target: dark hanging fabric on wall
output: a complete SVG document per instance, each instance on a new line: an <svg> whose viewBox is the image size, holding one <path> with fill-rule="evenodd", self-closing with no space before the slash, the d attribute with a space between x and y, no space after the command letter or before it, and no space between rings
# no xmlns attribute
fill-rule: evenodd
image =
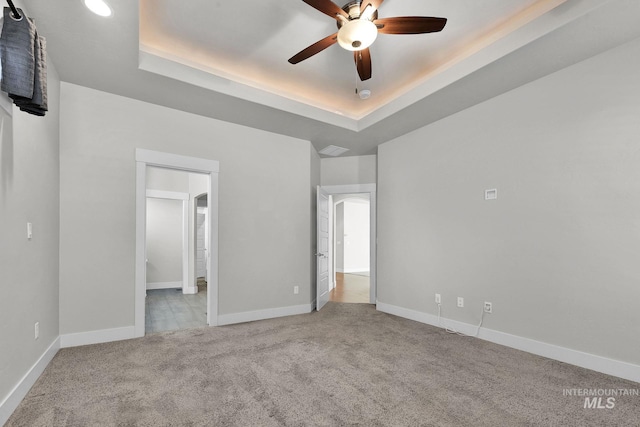
<svg viewBox="0 0 640 427"><path fill-rule="evenodd" d="M10 8L4 7L4 19L0 41L0 58L2 62L2 80L1 87L2 91L7 92L17 106L23 111L43 117L48 109L47 98L46 43L44 37L39 37L33 20L27 17L22 10L18 8L21 18L17 19L13 18Z"/></svg>

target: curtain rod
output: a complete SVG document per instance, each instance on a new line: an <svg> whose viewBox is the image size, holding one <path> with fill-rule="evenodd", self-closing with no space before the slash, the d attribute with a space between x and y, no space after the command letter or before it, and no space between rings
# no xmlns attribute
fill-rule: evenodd
<svg viewBox="0 0 640 427"><path fill-rule="evenodd" d="M18 20L22 18L22 17L14 5L12 0L7 0L7 2L12 12L13 18Z"/></svg>

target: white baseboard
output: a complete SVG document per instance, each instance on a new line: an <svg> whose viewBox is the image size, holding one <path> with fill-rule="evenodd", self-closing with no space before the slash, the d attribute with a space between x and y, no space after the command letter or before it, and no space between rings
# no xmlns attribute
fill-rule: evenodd
<svg viewBox="0 0 640 427"><path fill-rule="evenodd" d="M198 288L196 287L184 287L182 290L183 294L197 294L198 292Z"/></svg>
<svg viewBox="0 0 640 427"><path fill-rule="evenodd" d="M354 274L367 272L368 273L370 272L369 268L345 268L343 271L343 273L350 274Z"/></svg>
<svg viewBox="0 0 640 427"><path fill-rule="evenodd" d="M175 282L157 282L147 283L146 285L146 289L149 290L167 289L178 288L182 288L182 283L181 281L177 281Z"/></svg>
<svg viewBox="0 0 640 427"><path fill-rule="evenodd" d="M4 425L35 383L61 347L59 337L57 337L38 360L22 378L14 388L0 404L0 425Z"/></svg>
<svg viewBox="0 0 640 427"><path fill-rule="evenodd" d="M310 313L312 310L312 304L304 304L302 305L292 306L269 309L245 312L221 315L218 316L218 326L254 321L300 314Z"/></svg>
<svg viewBox="0 0 640 427"><path fill-rule="evenodd" d="M640 366L559 346L538 341L482 327L479 332L478 338L498 344L588 369L640 383ZM390 314L427 324L438 327L438 316L379 302L377 302L377 310ZM440 323L467 335L475 335L478 326L443 318L442 318Z"/></svg>
<svg viewBox="0 0 640 427"><path fill-rule="evenodd" d="M65 334L60 336L60 347L63 348L110 342L135 338L135 326L128 326L130 327L125 327L84 332L79 333Z"/></svg>

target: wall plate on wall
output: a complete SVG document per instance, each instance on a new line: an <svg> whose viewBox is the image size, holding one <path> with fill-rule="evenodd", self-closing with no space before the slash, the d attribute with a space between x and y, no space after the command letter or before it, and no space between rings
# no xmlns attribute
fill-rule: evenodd
<svg viewBox="0 0 640 427"><path fill-rule="evenodd" d="M497 189L487 189L489 190L485 190L485 200L493 200L497 199Z"/></svg>

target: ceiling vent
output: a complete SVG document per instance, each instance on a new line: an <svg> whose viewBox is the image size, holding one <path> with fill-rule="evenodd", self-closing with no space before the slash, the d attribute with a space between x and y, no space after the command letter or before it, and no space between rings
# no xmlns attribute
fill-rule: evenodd
<svg viewBox="0 0 640 427"><path fill-rule="evenodd" d="M332 145L330 145L319 151L319 154L336 157L350 150L348 149Z"/></svg>

